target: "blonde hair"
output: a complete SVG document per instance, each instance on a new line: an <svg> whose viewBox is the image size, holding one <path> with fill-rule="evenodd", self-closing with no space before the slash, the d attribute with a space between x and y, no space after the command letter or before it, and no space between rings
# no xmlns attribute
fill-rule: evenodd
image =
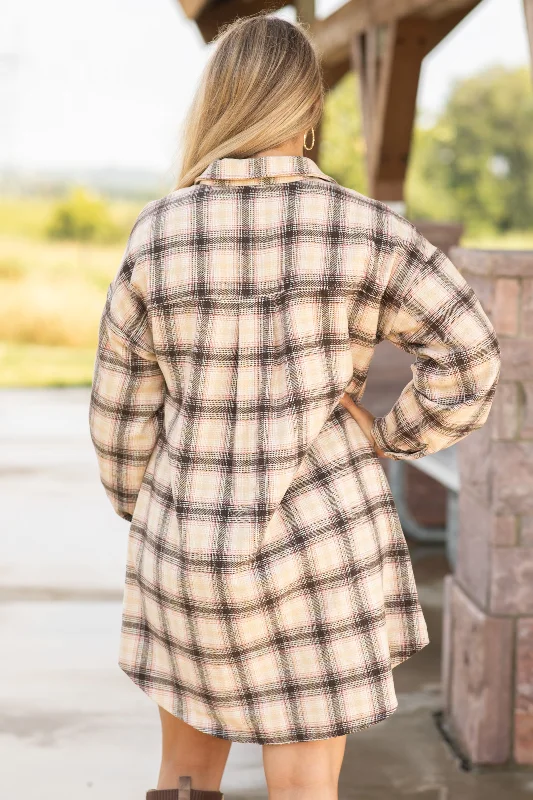
<svg viewBox="0 0 533 800"><path fill-rule="evenodd" d="M305 24L288 22L263 10L254 15L237 19L221 27L215 39L215 50L204 70L183 127L181 168L176 189L190 186L212 160L225 157L245 158L275 146L318 124L323 111L324 97L323 77L319 58Z"/></svg>

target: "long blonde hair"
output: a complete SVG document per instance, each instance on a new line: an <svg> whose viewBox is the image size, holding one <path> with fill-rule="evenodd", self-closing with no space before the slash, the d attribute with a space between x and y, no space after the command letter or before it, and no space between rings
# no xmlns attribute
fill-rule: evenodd
<svg viewBox="0 0 533 800"><path fill-rule="evenodd" d="M265 149L272 148L319 123L323 110L324 98L323 77L319 58L305 24L288 22L264 10L251 16L237 19L221 27L215 39L216 47L204 70L183 127L181 168L176 189L191 186L196 178L212 160L225 157L245 158Z"/></svg>

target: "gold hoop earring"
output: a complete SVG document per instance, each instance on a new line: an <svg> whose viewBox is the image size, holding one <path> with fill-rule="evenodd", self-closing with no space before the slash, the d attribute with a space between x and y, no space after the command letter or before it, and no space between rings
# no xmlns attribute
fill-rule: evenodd
<svg viewBox="0 0 533 800"><path fill-rule="evenodd" d="M314 128L311 128L312 136L312 142L310 147L307 146L306 141L308 131L307 130L304 136L303 145L304 149L309 151L313 149L315 142L315 137Z"/></svg>

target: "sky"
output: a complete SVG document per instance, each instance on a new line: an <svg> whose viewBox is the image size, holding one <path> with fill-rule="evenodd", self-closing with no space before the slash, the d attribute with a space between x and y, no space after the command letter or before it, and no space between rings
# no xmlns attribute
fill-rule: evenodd
<svg viewBox="0 0 533 800"><path fill-rule="evenodd" d="M212 45L205 45L194 23L186 18L177 0L45 0L3 0L0 40L0 165L28 170L110 168L172 172L179 154L180 128ZM425 117L438 113L455 81L493 64L520 65L530 61L522 0L486 0L425 60L418 98L419 106ZM318 16L325 17L344 1L318 0ZM294 19L290 6L280 12L289 19Z"/></svg>

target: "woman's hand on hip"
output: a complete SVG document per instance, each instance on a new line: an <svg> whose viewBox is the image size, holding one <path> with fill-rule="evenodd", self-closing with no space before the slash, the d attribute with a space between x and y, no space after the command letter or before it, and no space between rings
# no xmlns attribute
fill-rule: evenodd
<svg viewBox="0 0 533 800"><path fill-rule="evenodd" d="M377 445L371 431L375 416L361 405L356 404L348 394L344 392L339 403L347 409L359 425L374 451L379 457L386 458L385 454Z"/></svg>

